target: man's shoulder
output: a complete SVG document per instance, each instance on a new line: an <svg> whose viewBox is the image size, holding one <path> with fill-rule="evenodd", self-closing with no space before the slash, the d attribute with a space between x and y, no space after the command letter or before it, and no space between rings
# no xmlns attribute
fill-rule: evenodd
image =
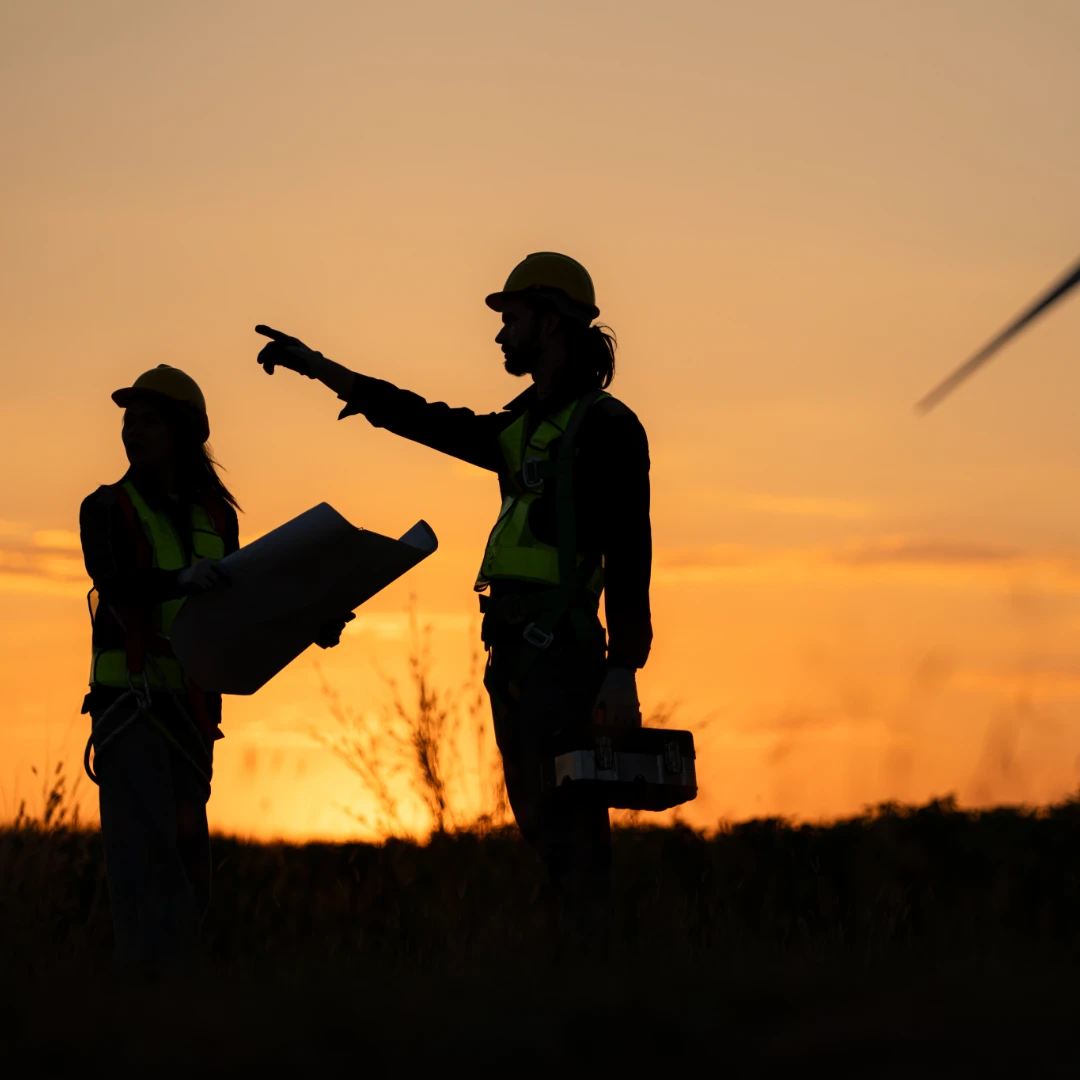
<svg viewBox="0 0 1080 1080"><path fill-rule="evenodd" d="M612 396L605 396L593 405L590 416L586 419L593 421L585 426L612 434L621 433L627 436L645 436L645 429L637 415L624 401Z"/></svg>
<svg viewBox="0 0 1080 1080"><path fill-rule="evenodd" d="M598 415L614 419L630 420L640 424L638 417L626 403L617 397L606 395L592 407Z"/></svg>
<svg viewBox="0 0 1080 1080"><path fill-rule="evenodd" d="M622 400L608 396L596 402L585 419L578 437L578 443L582 456L590 459L596 456L605 460L614 455L627 461L639 460L648 461L648 437L643 425L635 413Z"/></svg>

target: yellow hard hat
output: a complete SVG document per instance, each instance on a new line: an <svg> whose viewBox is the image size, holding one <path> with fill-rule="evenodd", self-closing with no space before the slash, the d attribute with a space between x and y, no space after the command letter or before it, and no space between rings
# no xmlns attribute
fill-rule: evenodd
<svg viewBox="0 0 1080 1080"><path fill-rule="evenodd" d="M553 252L538 252L529 255L512 270L502 291L486 296L487 305L497 311L502 311L508 296L534 290L543 295L547 295L567 313L590 321L599 315L592 279L583 265L568 256ZM567 305L562 298L571 301Z"/></svg>
<svg viewBox="0 0 1080 1080"><path fill-rule="evenodd" d="M187 406L193 410L199 423L202 441L209 439L209 424L204 395L195 380L178 368L162 364L140 375L131 386L113 391L112 400L119 406L125 408L138 397L155 396L164 397Z"/></svg>

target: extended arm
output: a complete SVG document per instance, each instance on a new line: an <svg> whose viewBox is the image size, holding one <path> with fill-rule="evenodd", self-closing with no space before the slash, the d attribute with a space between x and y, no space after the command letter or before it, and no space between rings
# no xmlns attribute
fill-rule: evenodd
<svg viewBox="0 0 1080 1080"><path fill-rule="evenodd" d="M349 369L324 356L320 353L313 352L309 372L309 377L316 379L335 392L339 398L347 401L352 390L356 374Z"/></svg>
<svg viewBox="0 0 1080 1080"><path fill-rule="evenodd" d="M498 446L498 435L509 419L500 413L479 415L466 408L452 408L440 402L432 402L392 384L356 373L309 348L297 339L260 324L255 330L273 339L260 352L258 361L270 375L277 366L283 366L321 382L347 403L338 418L362 414L374 425L485 469L497 471L501 461Z"/></svg>

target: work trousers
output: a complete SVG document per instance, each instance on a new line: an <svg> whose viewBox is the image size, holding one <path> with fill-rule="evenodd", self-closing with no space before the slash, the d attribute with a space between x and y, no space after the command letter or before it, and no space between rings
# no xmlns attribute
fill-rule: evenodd
<svg viewBox="0 0 1080 1080"><path fill-rule="evenodd" d="M605 673L602 630L597 648L582 647L571 634L559 635L548 649L538 651L517 634L497 637L491 644L485 683L491 696L496 738L502 757L508 799L521 835L543 860L561 910L562 942L592 955L606 953L610 918L612 853L608 808L545 786L544 773L551 775L555 743L565 736L574 737L591 725L594 702ZM520 677L524 650L535 650L524 677Z"/></svg>
<svg viewBox="0 0 1080 1080"><path fill-rule="evenodd" d="M95 755L95 771L98 777L101 827L115 939L115 967L122 973L154 978L190 972L198 963L199 930L210 899L211 862L207 813L213 742L176 715L164 695L155 695L153 712L158 722L145 715L138 717ZM101 712L94 716L95 743L99 744L131 716L135 709L111 713L99 731ZM177 742L197 762L203 775L176 748ZM180 697L179 702L190 712L190 701Z"/></svg>

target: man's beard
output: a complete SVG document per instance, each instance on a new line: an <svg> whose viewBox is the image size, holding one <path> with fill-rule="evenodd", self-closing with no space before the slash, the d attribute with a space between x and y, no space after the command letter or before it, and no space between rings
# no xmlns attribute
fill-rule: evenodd
<svg viewBox="0 0 1080 1080"><path fill-rule="evenodd" d="M531 373L541 350L538 346L525 346L527 347L504 348L504 368L509 374L518 377Z"/></svg>

